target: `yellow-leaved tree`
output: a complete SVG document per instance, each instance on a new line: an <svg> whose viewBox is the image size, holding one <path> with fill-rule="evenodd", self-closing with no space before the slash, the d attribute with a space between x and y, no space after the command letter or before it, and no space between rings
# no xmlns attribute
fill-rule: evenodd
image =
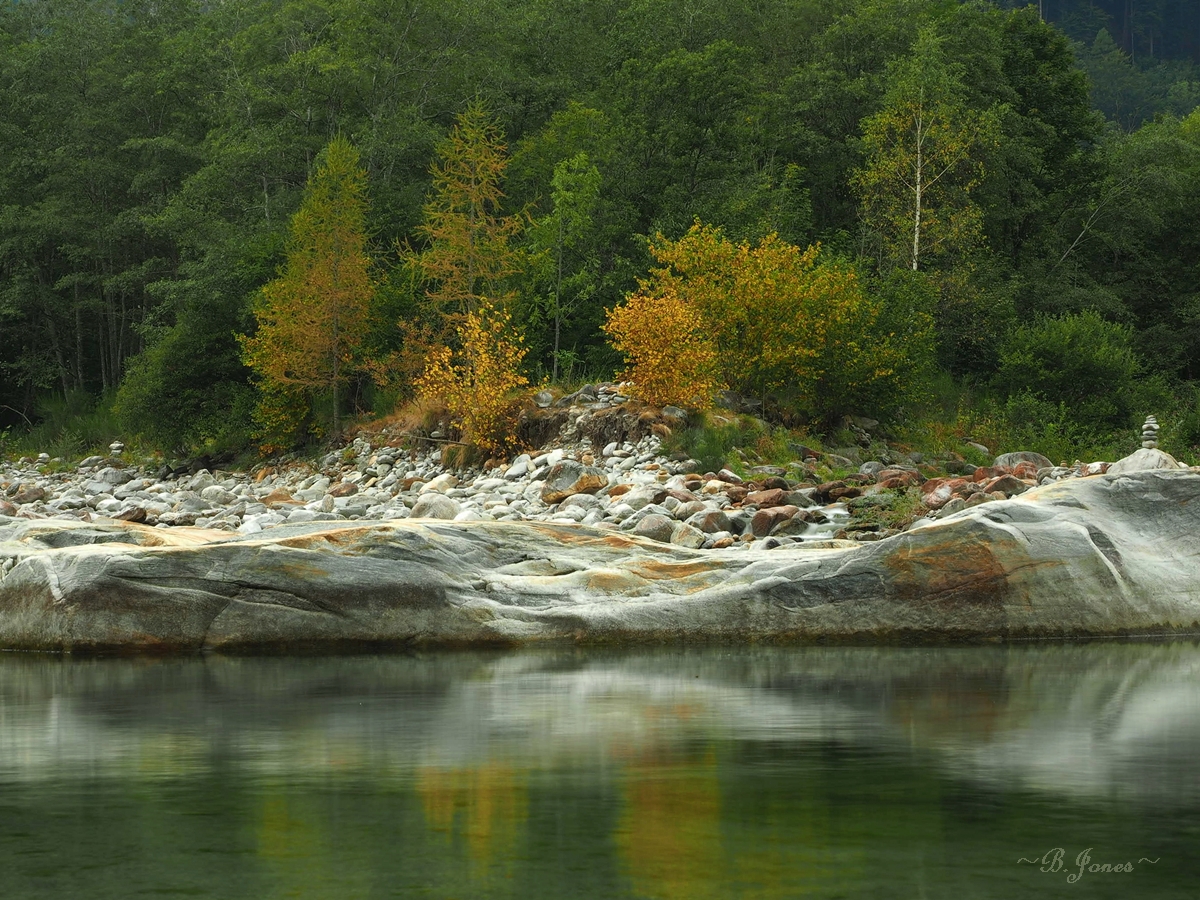
<svg viewBox="0 0 1200 900"><path fill-rule="evenodd" d="M507 311L482 297L476 309L467 313L457 328L458 350L445 346L433 349L429 355L424 373L417 379L417 389L422 396L438 398L444 402L462 432L465 442L489 452L504 451L512 434L508 415L512 412L512 392L527 385L527 380L519 371L526 351Z"/></svg>
<svg viewBox="0 0 1200 900"><path fill-rule="evenodd" d="M674 242L658 236L650 248L659 264L627 303L610 313L608 332L633 365L631 376L635 384L672 385L675 397L696 397L721 384L751 397L772 398L802 414L829 418L854 406L857 398L877 398L895 388L909 369L909 352L914 342L927 342L932 322L925 316L896 327L882 315L882 305L864 291L853 269L835 261L823 261L818 245L802 249L771 234L755 246L728 241L717 228L697 223L681 238ZM623 324L634 317L640 322L649 367L615 340L628 340L629 328ZM667 322L675 309L675 327L658 329L647 321L657 315ZM676 364L689 359L688 353L698 354L703 364L692 367Z"/></svg>
<svg viewBox="0 0 1200 900"><path fill-rule="evenodd" d="M506 144L500 127L477 100L458 116L453 130L438 146L432 169L432 193L423 210L424 221L419 230L428 241L428 248L417 257L417 264L430 286L427 295L431 310L453 325L467 313L476 310L484 299L494 301L503 296L504 280L518 269L518 256L512 241L521 230L520 217L501 214L502 182L507 165Z"/></svg>
<svg viewBox="0 0 1200 900"><path fill-rule="evenodd" d="M710 332L696 306L671 289L656 290L644 284L643 289L612 310L603 327L613 347L625 356L630 368L625 376L633 383L635 396L658 406L677 405L694 409L706 409L720 385L717 373L717 352Z"/></svg>
<svg viewBox="0 0 1200 900"><path fill-rule="evenodd" d="M513 391L528 384L520 368L526 352L509 310L510 298L505 279L518 271L520 257L511 240L520 230L520 218L501 213L502 181L508 160L502 131L478 101L468 106L440 146L432 168L433 186L420 231L428 240L428 248L415 257L415 265L428 285L422 330L403 322L409 343L424 347L424 369L415 382L420 397L444 401L465 442L489 451L504 450L508 435L506 416Z"/></svg>
<svg viewBox="0 0 1200 900"><path fill-rule="evenodd" d="M277 277L261 288L253 308L257 326L253 335L240 337L244 361L254 371L261 394L256 416L261 447L268 450L284 449L297 442L319 399L331 403L329 423L311 425L319 433L329 426L336 435L340 425L341 388L362 363L359 358L370 303L374 292L366 246L366 174L355 146L339 135L318 156L316 172L309 178L299 210L294 215L287 244L287 258Z"/></svg>

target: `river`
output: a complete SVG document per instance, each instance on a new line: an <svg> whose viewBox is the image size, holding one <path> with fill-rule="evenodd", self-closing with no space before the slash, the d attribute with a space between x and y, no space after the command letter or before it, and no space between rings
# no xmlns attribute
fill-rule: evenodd
<svg viewBox="0 0 1200 900"><path fill-rule="evenodd" d="M0 894L3 898L190 896L226 898L729 898L1195 898L1200 863L1200 644L1178 641L945 648L725 648L266 658L81 659L0 653Z"/></svg>

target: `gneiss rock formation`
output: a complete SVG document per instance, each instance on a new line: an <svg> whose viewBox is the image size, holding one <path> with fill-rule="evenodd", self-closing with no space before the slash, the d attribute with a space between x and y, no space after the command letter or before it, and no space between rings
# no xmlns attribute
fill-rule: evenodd
<svg viewBox="0 0 1200 900"><path fill-rule="evenodd" d="M155 529L131 523L0 518L0 647L21 649L166 651L504 644L554 640L584 642L753 640L772 641L837 641L964 640L1152 633L1200 629L1200 473L1164 468L1064 480L959 511L876 543L787 545L774 550L695 550L626 533L566 523L418 520L296 523L249 535L191 528Z"/></svg>

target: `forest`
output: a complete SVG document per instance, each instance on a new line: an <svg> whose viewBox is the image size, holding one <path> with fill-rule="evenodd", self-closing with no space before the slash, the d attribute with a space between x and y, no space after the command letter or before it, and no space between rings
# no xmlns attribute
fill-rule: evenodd
<svg viewBox="0 0 1200 900"><path fill-rule="evenodd" d="M513 391L635 373L647 400L704 407L722 387L756 399L773 420L820 429L848 413L1006 435L1037 449L1102 448L1155 412L1174 449L1200 446L1200 7L1183 0L633 0L16 0L0 8L0 428L8 440L45 422L109 421L122 435L174 454L286 449L336 434L348 419L385 414L421 393L439 396L485 444ZM83 425L58 431L58 453L82 452L90 437Z"/></svg>

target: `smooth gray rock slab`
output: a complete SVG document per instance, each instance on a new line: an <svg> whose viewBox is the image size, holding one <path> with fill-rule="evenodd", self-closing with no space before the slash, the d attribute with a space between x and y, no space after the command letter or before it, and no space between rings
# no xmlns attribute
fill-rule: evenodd
<svg viewBox="0 0 1200 900"><path fill-rule="evenodd" d="M1142 448L1109 466L1108 471L1109 475L1118 475L1151 470L1167 470L1178 469L1182 466L1174 457L1163 451L1153 448Z"/></svg>
<svg viewBox="0 0 1200 900"><path fill-rule="evenodd" d="M863 544L835 541L789 545L774 549L695 550L581 525L550 523L396 521L279 525L251 534L69 520L0 518L0 647L13 649L154 651L331 649L341 647L506 645L534 642L846 641L867 642L988 640L1200 631L1200 475L1190 470L1155 470L1068 480L969 509L881 541Z"/></svg>

